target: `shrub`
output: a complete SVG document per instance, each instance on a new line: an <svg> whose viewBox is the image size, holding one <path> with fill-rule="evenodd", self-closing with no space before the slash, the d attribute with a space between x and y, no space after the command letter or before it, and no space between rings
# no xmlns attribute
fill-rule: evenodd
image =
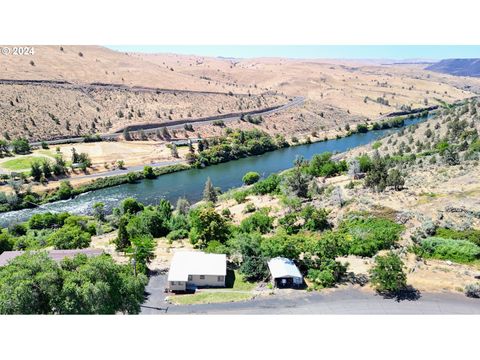
<svg viewBox="0 0 480 360"><path fill-rule="evenodd" d="M268 233L272 228L273 218L268 216L268 210L264 209L261 209L245 219L241 222L240 226L240 230L247 233L257 231L263 234Z"/></svg>
<svg viewBox="0 0 480 360"><path fill-rule="evenodd" d="M277 193L279 189L279 185L281 180L280 176L276 174L270 174L266 179L259 181L255 183L252 190L254 194L258 194L261 195Z"/></svg>
<svg viewBox="0 0 480 360"><path fill-rule="evenodd" d="M471 242L479 246L480 246L480 230L472 229L462 230L458 230L446 228L439 228L435 230L435 236L438 237L457 240L466 240Z"/></svg>
<svg viewBox="0 0 480 360"><path fill-rule="evenodd" d="M469 241L463 240L446 239L438 237L430 237L420 241L420 245L424 256L439 259L452 261L462 263L468 263L480 258L480 247Z"/></svg>
<svg viewBox="0 0 480 360"><path fill-rule="evenodd" d="M147 179L154 179L156 178L156 174L154 172L152 167L150 166L145 166L143 172L144 177Z"/></svg>
<svg viewBox="0 0 480 360"><path fill-rule="evenodd" d="M60 229L54 232L48 239L49 243L50 243L57 249L70 249L85 248L90 245L91 238L91 234L83 230L81 226L76 225L66 224Z"/></svg>
<svg viewBox="0 0 480 360"><path fill-rule="evenodd" d="M346 272L347 267L332 259L328 259L322 263L319 269L309 269L307 274L307 278L313 283L315 288L325 288L334 286L344 275Z"/></svg>
<svg viewBox="0 0 480 360"><path fill-rule="evenodd" d="M260 179L260 175L256 172L248 172L243 176L242 180L244 184L249 185L256 183Z"/></svg>
<svg viewBox="0 0 480 360"><path fill-rule="evenodd" d="M56 193L57 197L61 200L65 200L71 198L73 194L73 188L69 181L65 180L63 180L60 182L60 186L57 192Z"/></svg>
<svg viewBox="0 0 480 360"><path fill-rule="evenodd" d="M121 212L124 214L135 214L144 209L144 206L134 198L127 198L122 201L122 202L120 206Z"/></svg>
<svg viewBox="0 0 480 360"><path fill-rule="evenodd" d="M480 283L472 283L474 284L469 284L465 287L464 292L467 297L478 298L480 298Z"/></svg>
<svg viewBox="0 0 480 360"><path fill-rule="evenodd" d="M170 232L167 236L167 239L171 241L176 240L178 240L188 238L189 233L188 230L182 229L177 229L179 230L174 230Z"/></svg>
<svg viewBox="0 0 480 360"><path fill-rule="evenodd" d="M41 214L35 214L31 216L27 223L28 227L36 230L45 229L58 228L63 226L65 221L71 215L65 212L63 213L53 214L48 212Z"/></svg>
<svg viewBox="0 0 480 360"><path fill-rule="evenodd" d="M232 196L237 203L240 204L244 202L249 194L249 191L247 190L236 190L232 195Z"/></svg>
<svg viewBox="0 0 480 360"><path fill-rule="evenodd" d="M375 259L375 264L370 270L371 282L378 292L394 293L405 288L406 286L406 275L404 271L404 265L400 257L392 252L390 252L384 256L377 256Z"/></svg>
<svg viewBox="0 0 480 360"><path fill-rule="evenodd" d="M348 219L339 224L338 231L343 234L348 241L348 253L360 256L372 256L380 250L388 249L394 245L399 238L404 227L389 220L381 218L360 216Z"/></svg>

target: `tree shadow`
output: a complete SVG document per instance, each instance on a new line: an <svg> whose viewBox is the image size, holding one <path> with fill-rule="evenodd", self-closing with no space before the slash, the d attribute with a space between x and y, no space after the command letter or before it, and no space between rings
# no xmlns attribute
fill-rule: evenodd
<svg viewBox="0 0 480 360"><path fill-rule="evenodd" d="M233 288L235 283L235 281L236 279L234 270L230 269L227 269L227 272L225 280L225 287L228 288Z"/></svg>
<svg viewBox="0 0 480 360"><path fill-rule="evenodd" d="M397 291L398 292L384 292L378 293L386 299L393 299L398 302L405 301L415 301L420 299L421 295L420 291L416 289L411 286L407 286L405 289Z"/></svg>

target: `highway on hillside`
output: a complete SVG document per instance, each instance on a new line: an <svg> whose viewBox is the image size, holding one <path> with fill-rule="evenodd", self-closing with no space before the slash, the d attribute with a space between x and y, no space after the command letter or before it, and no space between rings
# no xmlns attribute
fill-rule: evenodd
<svg viewBox="0 0 480 360"><path fill-rule="evenodd" d="M301 105L305 102L305 97L295 97L286 104L276 107L251 111L243 113L233 114L217 115L203 118L193 119L176 120L168 122L152 124L145 123L147 124L130 125L129 127L135 126L135 131L129 131L132 134L142 131L142 126L145 126L144 133L150 133L155 132L159 129L164 127L168 129L178 129L182 128L187 124L210 124L216 121L230 122L239 120L242 114L247 115L264 116L275 113L284 111L292 107ZM67 138L53 140L44 141L51 145L67 143L79 143L84 142L84 137L73 137ZM122 130L118 130L114 133L104 134L99 134L102 140L115 140L123 135ZM42 142L32 142L31 146L40 146ZM174 125L167 125L173 121Z"/></svg>

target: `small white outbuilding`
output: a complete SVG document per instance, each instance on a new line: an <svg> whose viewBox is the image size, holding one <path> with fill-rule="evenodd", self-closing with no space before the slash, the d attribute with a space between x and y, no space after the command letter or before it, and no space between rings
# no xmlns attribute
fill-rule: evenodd
<svg viewBox="0 0 480 360"><path fill-rule="evenodd" d="M207 254L203 252L185 251L179 251L174 254L170 267L168 275L168 290L173 292L180 291L185 291L190 288L203 287L225 287L225 280L227 272L226 263L226 254Z"/></svg>
<svg viewBox="0 0 480 360"><path fill-rule="evenodd" d="M279 288L294 287L299 287L303 285L303 278L298 268L292 260L285 258L280 257L276 257L268 261L268 265L274 285Z"/></svg>

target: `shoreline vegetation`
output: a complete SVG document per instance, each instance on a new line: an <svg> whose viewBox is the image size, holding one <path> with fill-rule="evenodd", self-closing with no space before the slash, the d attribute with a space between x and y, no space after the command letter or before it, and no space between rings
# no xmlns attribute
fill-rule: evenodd
<svg viewBox="0 0 480 360"><path fill-rule="evenodd" d="M200 292L194 296L174 297L172 302L178 304L203 303L248 300L256 284L264 284L269 277L268 260L277 257L290 258L304 277L306 291L316 291L345 284L367 285L384 297L403 296L407 292L416 296L426 288L421 278L414 278L420 271L438 272L438 260L448 266L450 289L471 297L480 297L480 285L474 272L480 261L479 229L442 216L435 219L409 212L409 208L389 208L378 203L385 193L407 195L410 185L406 180L419 170L416 160L425 156L429 162L441 155L442 166L466 166L472 161L478 161L480 152L477 123L466 119L477 114L477 102L458 109L447 111L435 120L435 138L426 131L433 123L426 123L421 135L433 140L405 154L401 142L392 154L377 148L373 153L354 154L347 160L334 160L329 152L316 154L309 160L297 156L291 168L262 179L259 173L248 171L242 177L243 185L222 196L208 177L203 193L203 201L192 206L186 198L179 198L175 205L162 197L156 204L146 205L132 197L124 199L107 215L104 203L96 203L92 215L77 215L66 212L34 214L26 221L0 230L0 251L23 250L27 252L0 269L0 287L5 295L0 298L0 313L116 313L138 313L150 272L158 263L151 265L157 257L155 249L167 242L188 241L193 248L209 253L227 254L229 271L238 271L230 292L216 293ZM81 255L56 265L43 253L47 249L77 249L91 247L94 236L113 234L108 243L116 248L112 254L131 262L120 264L113 256L105 255L90 259ZM231 146L238 145L238 154L246 154L262 143L265 149L278 144L258 130L247 132L233 130L229 135L234 140ZM347 175L351 182L342 186L344 190L352 190L361 184L375 200L365 207L355 191L345 194L341 188L323 180ZM210 152L195 161L212 161L215 148L226 145L219 140L216 144L209 144ZM90 292L72 292L70 286L73 281L84 289L95 289L100 296L92 299ZM254 202L252 198L266 196L277 200L278 208L271 207L271 203ZM105 272L113 285L108 293L98 275ZM25 295L33 289L41 289L35 302ZM447 290L441 277L435 285L437 289ZM151 168L141 176L152 179L155 174ZM20 283L18 279L25 278L35 273L33 281ZM363 266L359 269L351 260L362 260ZM419 128L414 125L407 130L412 134ZM443 136L440 126L451 131ZM243 208L233 209L233 200ZM406 136L400 132L388 138ZM69 306L74 300L82 306ZM42 301L47 294L48 304ZM453 266L466 265L455 270Z"/></svg>
<svg viewBox="0 0 480 360"><path fill-rule="evenodd" d="M130 172L126 174L103 177L99 176L89 183L75 187L71 185L68 178L61 180L58 188L53 191L48 191L36 193L28 189L24 192L20 191L11 183L15 180L10 181L13 191L10 198L4 193L0 192L0 213L3 213L37 207L44 204L62 200L72 199L81 194L93 191L148 179L153 179L163 175L195 168L203 168L208 166L251 156L261 155L268 152L291 146L297 146L343 138L359 133L366 133L370 131L404 127L406 120L418 117L424 118L435 112L422 109L413 109L410 114L392 117L387 116L369 125L365 124L357 124L355 129L346 128L347 132L344 136L337 134L335 138L326 138L313 141L307 136L305 142L301 143L294 137L290 143L281 135L272 136L259 130L240 131L227 128L227 135L204 140L199 143L198 156L194 151L192 145L186 157L188 165L180 164L153 168L147 165L142 171ZM233 140L240 143L244 148L232 148L228 143ZM102 140L93 136L85 138L86 142ZM4 174L3 181L7 180Z"/></svg>
<svg viewBox="0 0 480 360"><path fill-rule="evenodd" d="M41 193L36 193L28 190L24 193L14 190L15 199L20 200L16 203L7 199L0 199L0 213L25 209L34 208L40 205L57 201L70 199L84 193L129 183L134 183L148 178L152 179L162 175L194 168L201 168L250 156L261 155L268 152L291 146L298 146L312 143L311 137L307 137L305 143L296 142L288 143L284 137L280 135L273 137L259 130L243 131L234 131L227 127L227 135L220 137L201 141L199 147L197 156L192 150L187 156L187 165L183 164L152 168L147 166L141 171L107 177L101 177L94 179L91 183L74 188L67 179L61 180L59 187L54 192L48 191ZM405 120L416 117L426 117L431 113L426 110L421 112L417 110L410 115L399 116L391 118L386 118L371 125L358 124L356 129L348 129L345 138L358 133L364 133L374 130L383 130L405 126ZM232 140L236 141L244 145L243 149L233 149L227 142ZM335 139L323 138L314 142L321 142ZM343 137L337 134L336 139Z"/></svg>

